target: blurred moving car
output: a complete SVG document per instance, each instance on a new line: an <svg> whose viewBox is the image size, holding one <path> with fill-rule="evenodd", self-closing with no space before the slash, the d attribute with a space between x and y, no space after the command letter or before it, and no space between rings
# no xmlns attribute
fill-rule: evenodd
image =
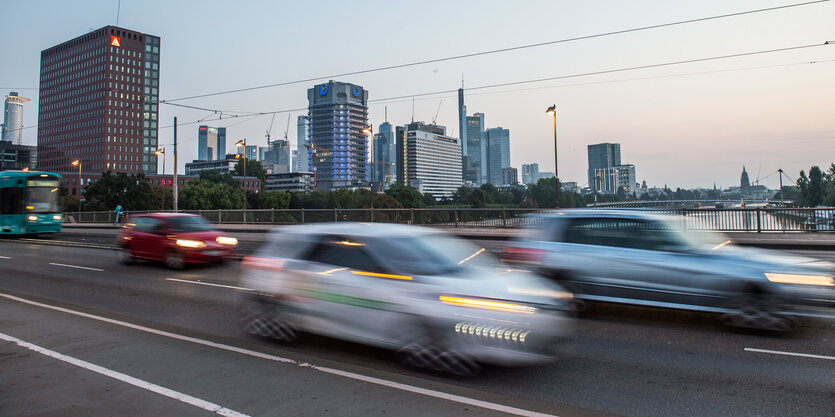
<svg viewBox="0 0 835 417"><path fill-rule="evenodd" d="M564 311L571 294L531 273L509 269L484 249L443 233L415 226L376 224L341 223L335 224L290 226L272 231L268 240L254 256L244 258L241 286L254 289L241 298L242 324L250 334L291 341L302 331L393 349L402 363L461 374L471 373L482 363L509 365L536 363L552 359L559 339L566 326Z"/></svg>
<svg viewBox="0 0 835 417"><path fill-rule="evenodd" d="M164 262L166 266L172 269L183 269L187 264L198 263L220 262L236 258L237 238L226 236L216 230L202 217L197 215L174 213L151 213L132 216L121 230L116 240L120 247L119 261L126 264L132 263L134 259L144 259Z"/></svg>
<svg viewBox="0 0 835 417"><path fill-rule="evenodd" d="M787 330L793 327L803 307L812 305L835 307L835 269L831 263L756 249L738 247L722 235L714 232L686 231L673 218L626 210L587 210L581 209L538 215L533 225L526 230L526 235L511 243L504 251L503 260L527 264L542 274L552 278L574 293L577 300L599 301L720 313L724 323L732 326L779 330Z"/></svg>

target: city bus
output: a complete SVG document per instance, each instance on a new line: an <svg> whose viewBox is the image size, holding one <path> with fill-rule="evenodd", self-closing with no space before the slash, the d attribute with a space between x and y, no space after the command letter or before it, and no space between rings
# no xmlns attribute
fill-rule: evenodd
<svg viewBox="0 0 835 417"><path fill-rule="evenodd" d="M0 234L17 235L31 235L49 233L57 233L61 231L63 219L61 203L60 182L61 176L55 173L31 171L0 171Z"/></svg>

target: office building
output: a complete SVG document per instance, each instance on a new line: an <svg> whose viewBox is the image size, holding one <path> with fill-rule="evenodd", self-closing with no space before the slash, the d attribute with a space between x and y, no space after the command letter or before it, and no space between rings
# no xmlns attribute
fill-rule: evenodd
<svg viewBox="0 0 835 417"><path fill-rule="evenodd" d="M459 127L459 136L462 146L462 168L462 172L464 176L464 180L467 181L467 177L466 172L467 168L466 164L468 160L468 141L467 118L467 111L464 102L463 77L462 75L462 86L458 91L458 105Z"/></svg>
<svg viewBox="0 0 835 417"><path fill-rule="evenodd" d="M230 157L224 157L224 159L207 161L197 160L185 164L185 175L190 176L188 175L199 176L201 172L209 171L216 171L222 174L232 172L237 164L240 160L234 157L234 155L230 155Z"/></svg>
<svg viewBox="0 0 835 417"><path fill-rule="evenodd" d="M367 162L369 154L367 135L362 131L368 127L367 104L368 92L360 86L342 82L331 81L317 85L308 90L308 114L311 146L317 151L312 165L316 180L316 189L323 190L347 189L367 186Z"/></svg>
<svg viewBox="0 0 835 417"><path fill-rule="evenodd" d="M478 186L488 182L487 162L487 141L485 135L485 117L483 113L476 113L472 116L466 116L465 134L467 143L466 148L467 150L463 157L463 171L464 181L473 185Z"/></svg>
<svg viewBox="0 0 835 417"><path fill-rule="evenodd" d="M294 172L309 172L313 169L310 165L309 151L310 139L308 120L307 116L301 115L303 116L298 116L297 123L297 149L298 155L296 160Z"/></svg>
<svg viewBox="0 0 835 417"><path fill-rule="evenodd" d="M204 125L198 126L198 160L206 161L221 160L225 158L226 152L226 128L222 127L217 128Z"/></svg>
<svg viewBox="0 0 835 417"><path fill-rule="evenodd" d="M11 141L0 141L0 171L5 170L20 170L24 169L35 170L37 165L37 147L17 144Z"/></svg>
<svg viewBox="0 0 835 417"><path fill-rule="evenodd" d="M157 172L157 157L154 153L158 146L158 105L160 54L160 38L150 35L114 26L106 26L47 49L41 52L38 129L38 169L50 171L73 171L72 161L80 159L90 171L112 171L149 174Z"/></svg>
<svg viewBox="0 0 835 417"><path fill-rule="evenodd" d="M256 145L247 145L246 148L245 153L245 157L250 160L254 161L258 161L258 146Z"/></svg>
<svg viewBox="0 0 835 417"><path fill-rule="evenodd" d="M595 191L615 194L622 188L628 195L636 191L635 172L635 166L630 163L625 165L620 165L608 168L597 168L592 173L593 177L589 187Z"/></svg>
<svg viewBox="0 0 835 417"><path fill-rule="evenodd" d="M19 96L17 92L11 92L5 96L4 109L4 122L1 126L0 131L0 141L5 141L10 142L15 145L21 145L23 124L23 104L31 100L30 99Z"/></svg>
<svg viewBox="0 0 835 417"><path fill-rule="evenodd" d="M397 181L397 163L396 159L397 155L396 141L392 127L388 122L383 122L378 129L378 133L374 133L373 147L374 153L372 181L377 188L384 189Z"/></svg>
<svg viewBox="0 0 835 417"><path fill-rule="evenodd" d="M518 169L511 167L503 168L501 170L502 181L501 184L503 186L509 186L518 184Z"/></svg>
<svg viewBox="0 0 835 417"><path fill-rule="evenodd" d="M286 140L276 140L271 142L269 148L265 154L265 158L261 161L263 166L268 173L286 173L291 172L291 167L292 161L290 143Z"/></svg>
<svg viewBox="0 0 835 417"><path fill-rule="evenodd" d="M488 176L486 181L494 185L502 185L502 169L510 167L510 143L509 130L498 127L492 128L486 130L485 135L487 142L487 168Z"/></svg>
<svg viewBox="0 0 835 417"><path fill-rule="evenodd" d="M621 165L621 151L620 144L616 143L599 143L601 144L588 145L588 183L590 188L597 191L603 191L614 192L604 186L607 184L614 184L614 180L610 178L614 172L609 172L613 167ZM601 189L600 185L604 185Z"/></svg>
<svg viewBox="0 0 835 417"><path fill-rule="evenodd" d="M449 197L462 185L461 164L461 146L460 139L446 136L444 126L428 125L421 122L415 122L396 129L396 138L398 158L397 163L398 180L401 184L413 187L422 193L430 193L436 198Z"/></svg>
<svg viewBox="0 0 835 417"><path fill-rule="evenodd" d="M266 182L265 191L278 191L304 193L311 193L314 189L314 181L312 172L290 172L288 173L275 173L266 175Z"/></svg>
<svg viewBox="0 0 835 417"><path fill-rule="evenodd" d="M523 164L522 169L522 181L524 185L534 184L539 181L540 176L539 167L538 163L534 163L530 164Z"/></svg>

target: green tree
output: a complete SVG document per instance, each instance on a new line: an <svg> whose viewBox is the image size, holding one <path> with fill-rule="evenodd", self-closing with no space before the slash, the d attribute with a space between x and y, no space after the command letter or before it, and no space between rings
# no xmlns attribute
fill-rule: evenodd
<svg viewBox="0 0 835 417"><path fill-rule="evenodd" d="M807 207L815 207L821 204L824 198L824 175L819 166L812 166L809 171L808 177L802 169L796 184L800 190L800 205Z"/></svg>
<svg viewBox="0 0 835 417"><path fill-rule="evenodd" d="M243 157L235 166L233 169L234 176L244 176L244 165L246 165L246 176L252 177L256 177L260 179L261 189L263 189L266 185L266 177L265 179L266 172L265 170L259 161L252 160L248 160L244 163Z"/></svg>
<svg viewBox="0 0 835 417"><path fill-rule="evenodd" d="M239 187L220 182L216 182L200 179L196 179L188 182L179 192L179 208L190 210L194 210L201 209L205 210L216 209L239 209L243 208L243 203L244 193Z"/></svg>
<svg viewBox="0 0 835 417"><path fill-rule="evenodd" d="M419 208L426 207L424 200L425 195L422 195L417 189L397 183L390 186L384 193L392 197L402 205L402 207L411 208ZM434 202L434 197L431 198Z"/></svg>
<svg viewBox="0 0 835 417"><path fill-rule="evenodd" d="M469 205L474 208L485 208L487 203L488 193L482 188L476 188L478 189L473 189L464 197L463 202Z"/></svg>
<svg viewBox="0 0 835 417"><path fill-rule="evenodd" d="M290 208L290 203L291 197L290 193L285 192L281 191L267 191L259 194L263 196L263 203L261 207L267 209L286 209Z"/></svg>
<svg viewBox="0 0 835 417"><path fill-rule="evenodd" d="M152 199L152 191L150 183L142 173L129 175L125 173L115 173L109 172L104 172L99 180L85 187L86 202L84 204L84 209L102 211L112 210L118 205L122 205L125 210L150 210L159 208L160 202L155 203Z"/></svg>

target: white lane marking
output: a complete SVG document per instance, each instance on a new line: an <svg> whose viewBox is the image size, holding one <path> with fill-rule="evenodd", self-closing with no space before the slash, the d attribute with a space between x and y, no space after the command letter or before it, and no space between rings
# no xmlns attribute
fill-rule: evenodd
<svg viewBox="0 0 835 417"><path fill-rule="evenodd" d="M10 257L4 256L0 256L0 259L11 259Z"/></svg>
<svg viewBox="0 0 835 417"><path fill-rule="evenodd" d="M223 416L250 417L247 415L195 397L115 371L69 356L29 343L15 337L0 333L0 339L14 343L19 346L53 358L135 386L215 413Z"/></svg>
<svg viewBox="0 0 835 417"><path fill-rule="evenodd" d="M835 360L835 356L830 356L820 355L801 353L781 351L770 350L754 348L749 348L745 347L744 351L773 354L778 355L791 356L818 359L831 360Z"/></svg>
<svg viewBox="0 0 835 417"><path fill-rule="evenodd" d="M74 265L58 263L49 263L49 265L50 265L73 268L86 270L97 271L101 272L104 271L103 269L88 267Z"/></svg>
<svg viewBox="0 0 835 417"><path fill-rule="evenodd" d="M27 304L75 315L174 339L180 340L259 358L282 363L292 364L347 378L379 385L463 404L471 405L491 410L527 417L558 417L553 415L536 412L442 392L367 376L351 372L322 367L290 359L241 348L159 330L126 322L33 301L11 295L0 293L1 297Z"/></svg>
<svg viewBox="0 0 835 417"><path fill-rule="evenodd" d="M174 278L165 278L165 280L186 283L202 285L216 287L226 288L244 291L254 291L254 289L242 287L210 283L198 281L178 279Z"/></svg>

